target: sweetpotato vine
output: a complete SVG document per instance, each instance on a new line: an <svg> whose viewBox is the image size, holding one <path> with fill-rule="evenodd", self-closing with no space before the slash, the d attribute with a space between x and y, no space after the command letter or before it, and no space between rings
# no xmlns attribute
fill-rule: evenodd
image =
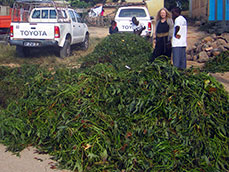
<svg viewBox="0 0 229 172"><path fill-rule="evenodd" d="M0 142L8 146L9 150L17 152L30 145L37 147L40 151L52 155L59 163L60 167L78 171L107 171L118 172L141 171L145 172L150 171L204 171L209 172L229 170L228 157L228 133L229 95L217 81L212 77L193 69L180 72L165 60L158 59L152 64L145 64L137 69L118 71L112 64L99 64L80 72L74 69L58 69L55 73L37 68L32 80L27 83L22 97L8 105L6 109L0 111Z"/></svg>
<svg viewBox="0 0 229 172"><path fill-rule="evenodd" d="M210 60L205 63L203 70L207 72L214 72L212 73L221 72L229 72L229 51L224 51L226 52L222 52L221 54Z"/></svg>

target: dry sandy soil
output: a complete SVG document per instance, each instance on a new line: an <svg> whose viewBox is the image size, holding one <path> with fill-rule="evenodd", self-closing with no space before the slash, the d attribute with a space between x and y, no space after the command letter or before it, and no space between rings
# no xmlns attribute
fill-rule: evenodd
<svg viewBox="0 0 229 172"><path fill-rule="evenodd" d="M69 172L66 170L58 170L54 168L56 168L55 163L57 163L52 160L51 160L49 155L43 155L36 153L36 149L35 149L31 147L27 148L20 153L20 157L17 156L12 154L11 152L6 152L6 147L5 147L2 145L0 145L0 171L3 172Z"/></svg>
<svg viewBox="0 0 229 172"><path fill-rule="evenodd" d="M18 157L14 155L13 156L11 152L5 152L7 148L2 145L0 145L0 171L3 172L56 172L68 172L65 170L61 170L53 169L51 168L55 167L55 162L50 159L50 156L37 154L35 149L33 148L28 148L23 151L20 153L20 157ZM188 31L188 48L193 46L196 42L200 41L206 34L202 32L199 32L196 27L189 26ZM108 35L108 28L102 28L90 27L89 29L91 38L92 37L97 37L102 38ZM228 92L229 90L229 72L222 74L218 73L214 74L210 74L213 76L224 85ZM192 66L196 66L200 67L204 65L193 61L188 61L188 67Z"/></svg>

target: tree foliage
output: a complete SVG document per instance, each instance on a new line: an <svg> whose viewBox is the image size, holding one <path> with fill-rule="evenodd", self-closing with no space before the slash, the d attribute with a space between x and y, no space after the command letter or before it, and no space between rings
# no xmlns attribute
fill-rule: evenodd
<svg viewBox="0 0 229 172"><path fill-rule="evenodd" d="M80 8L84 8L87 7L92 6L98 3L104 3L107 1L105 0L66 0L71 3L71 6Z"/></svg>
<svg viewBox="0 0 229 172"><path fill-rule="evenodd" d="M14 0L0 0L0 5L7 5L11 6L14 2Z"/></svg>
<svg viewBox="0 0 229 172"><path fill-rule="evenodd" d="M189 0L165 0L165 7L170 10L174 7L179 6L183 9L181 10L188 10L189 6Z"/></svg>

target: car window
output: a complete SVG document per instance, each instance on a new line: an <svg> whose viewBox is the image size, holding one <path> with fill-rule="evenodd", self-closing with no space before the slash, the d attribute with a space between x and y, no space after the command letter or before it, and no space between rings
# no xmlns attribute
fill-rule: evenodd
<svg viewBox="0 0 229 172"><path fill-rule="evenodd" d="M56 15L57 15L55 10L50 10L50 19L56 19Z"/></svg>
<svg viewBox="0 0 229 172"><path fill-rule="evenodd" d="M35 10L33 13L32 18L38 18L36 19L40 18L40 10Z"/></svg>
<svg viewBox="0 0 229 172"><path fill-rule="evenodd" d="M74 14L73 11L69 11L70 16L73 22L76 22L76 19Z"/></svg>
<svg viewBox="0 0 229 172"><path fill-rule="evenodd" d="M146 14L144 9L122 9L119 14L119 17L134 17L132 16L139 17L146 17Z"/></svg>
<svg viewBox="0 0 229 172"><path fill-rule="evenodd" d="M63 10L59 10L57 11L58 13L58 17L61 19L66 19L67 17L66 12Z"/></svg>
<svg viewBox="0 0 229 172"><path fill-rule="evenodd" d="M48 19L48 10L42 10L42 19Z"/></svg>
<svg viewBox="0 0 229 172"><path fill-rule="evenodd" d="M81 23L82 23L82 20L79 14L75 11L74 12L78 22Z"/></svg>
<svg viewBox="0 0 229 172"><path fill-rule="evenodd" d="M34 10L33 15L32 13L32 18L38 19L42 18L43 19L48 19L48 18L52 19L56 19L56 17L57 15L55 10L51 10L45 9L47 10Z"/></svg>

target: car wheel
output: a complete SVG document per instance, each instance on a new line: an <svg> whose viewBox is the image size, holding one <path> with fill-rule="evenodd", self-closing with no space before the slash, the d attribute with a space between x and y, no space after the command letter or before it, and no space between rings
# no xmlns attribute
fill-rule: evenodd
<svg viewBox="0 0 229 172"><path fill-rule="evenodd" d="M60 57L63 58L67 57L71 55L71 50L70 39L66 39L63 47L60 47L59 54Z"/></svg>
<svg viewBox="0 0 229 172"><path fill-rule="evenodd" d="M89 34L86 34L85 39L81 46L83 50L87 50L89 47Z"/></svg>

